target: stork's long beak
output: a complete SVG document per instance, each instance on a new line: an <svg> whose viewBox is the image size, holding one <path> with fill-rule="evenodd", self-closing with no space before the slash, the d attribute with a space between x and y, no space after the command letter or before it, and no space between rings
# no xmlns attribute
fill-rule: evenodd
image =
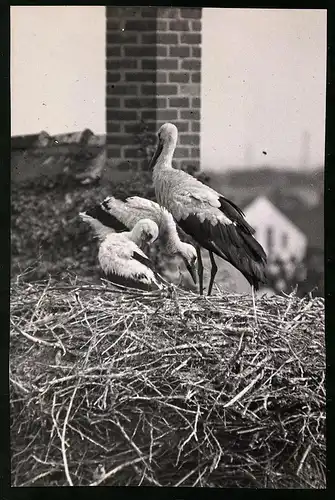
<svg viewBox="0 0 335 500"><path fill-rule="evenodd" d="M153 169L163 149L163 143L159 140L156 150L150 162L149 166L149 170Z"/></svg>
<svg viewBox="0 0 335 500"><path fill-rule="evenodd" d="M195 284L197 284L197 279L196 268L195 264L189 264L185 258L184 262L187 269L191 276L194 283Z"/></svg>
<svg viewBox="0 0 335 500"><path fill-rule="evenodd" d="M157 239L151 236L153 235L146 235L144 234L141 239L144 246L148 245L148 246L152 244Z"/></svg>

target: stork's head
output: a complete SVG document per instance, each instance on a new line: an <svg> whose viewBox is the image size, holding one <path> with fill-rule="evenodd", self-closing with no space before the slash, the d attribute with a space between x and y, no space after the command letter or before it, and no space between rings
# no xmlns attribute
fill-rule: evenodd
<svg viewBox="0 0 335 500"><path fill-rule="evenodd" d="M157 239L159 234L159 230L157 224L153 220L149 219L140 219L135 225L131 232L133 238L136 243L141 246L147 244L151 244Z"/></svg>
<svg viewBox="0 0 335 500"><path fill-rule="evenodd" d="M178 130L176 126L171 123L164 123L159 129L157 133L158 138L158 142L156 150L150 164L149 168L153 168L155 165L160 155L164 149L166 153L172 157L174 151L176 147L178 136Z"/></svg>
<svg viewBox="0 0 335 500"><path fill-rule="evenodd" d="M197 283L196 273L196 269L197 255L195 248L190 244L184 242L180 242L179 247L178 255L182 258L188 271L190 274L195 284Z"/></svg>
<svg viewBox="0 0 335 500"><path fill-rule="evenodd" d="M176 142L178 137L178 130L176 126L171 123L166 123L162 125L158 131L157 135L159 140L165 142L171 141L171 140Z"/></svg>

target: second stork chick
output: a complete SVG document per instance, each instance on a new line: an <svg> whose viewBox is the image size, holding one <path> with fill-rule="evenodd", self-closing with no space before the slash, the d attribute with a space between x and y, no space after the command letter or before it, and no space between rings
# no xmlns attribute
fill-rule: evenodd
<svg viewBox="0 0 335 500"><path fill-rule="evenodd" d="M100 241L99 247L98 258L99 264L105 278L109 281L115 284L138 289L149 291L161 289L164 281L155 271L151 262L141 249L140 247L144 245L153 243L157 238L159 233L157 225L155 222L149 219L142 219L136 223L133 229L128 232L116 233L112 232L98 220L86 213L79 213L80 217L86 222L90 224Z"/></svg>
<svg viewBox="0 0 335 500"><path fill-rule="evenodd" d="M111 228L117 231L122 231L133 228L136 223L143 218L147 218L152 220L157 224L159 231L159 240L167 254L172 257L177 256L183 260L186 267L192 278L194 283L196 283L196 272L197 252L193 245L186 242L181 241L178 233L176 223L168 210L155 202L138 196L129 197L124 201L109 195L102 203L96 205L86 212L86 213L95 217L103 225Z"/></svg>

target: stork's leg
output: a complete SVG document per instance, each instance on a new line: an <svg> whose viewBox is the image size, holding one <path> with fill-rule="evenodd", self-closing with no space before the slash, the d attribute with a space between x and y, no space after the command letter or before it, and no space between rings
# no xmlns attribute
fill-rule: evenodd
<svg viewBox="0 0 335 500"><path fill-rule="evenodd" d="M200 247L197 246L196 249L197 254L198 270L198 277L199 281L200 295L203 295L203 265L201 255L201 251Z"/></svg>
<svg viewBox="0 0 335 500"><path fill-rule="evenodd" d="M211 273L209 285L208 290L208 296L211 295L212 290L215 276L216 276L217 270L218 270L213 253L210 251L209 250L209 254L211 262Z"/></svg>
<svg viewBox="0 0 335 500"><path fill-rule="evenodd" d="M254 315L255 323L256 327L258 327L258 323L256 307L255 296L255 290L253 285L251 285L251 289L253 305Z"/></svg>

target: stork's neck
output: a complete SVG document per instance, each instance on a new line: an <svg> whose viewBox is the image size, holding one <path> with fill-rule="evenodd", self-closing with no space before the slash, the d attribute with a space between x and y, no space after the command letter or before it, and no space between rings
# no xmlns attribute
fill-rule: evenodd
<svg viewBox="0 0 335 500"><path fill-rule="evenodd" d="M156 163L153 170L154 172L158 170L171 169L172 167L172 162L173 156L175 149L175 144L174 144L170 142L164 144L161 152L156 161Z"/></svg>
<svg viewBox="0 0 335 500"><path fill-rule="evenodd" d="M107 236L115 232L112 228L105 226L97 220L95 219L90 219L88 221L93 229L94 230L95 236L99 241L103 241Z"/></svg>
<svg viewBox="0 0 335 500"><path fill-rule="evenodd" d="M180 239L177 230L176 225L171 214L166 210L162 208L161 230L162 236L165 241L166 250L171 254L175 254L179 252L181 240Z"/></svg>
<svg viewBox="0 0 335 500"><path fill-rule="evenodd" d="M143 232L143 231L142 227L136 226L135 224L135 226L131 231L123 233L124 234L132 241L137 245L140 245L142 240Z"/></svg>

